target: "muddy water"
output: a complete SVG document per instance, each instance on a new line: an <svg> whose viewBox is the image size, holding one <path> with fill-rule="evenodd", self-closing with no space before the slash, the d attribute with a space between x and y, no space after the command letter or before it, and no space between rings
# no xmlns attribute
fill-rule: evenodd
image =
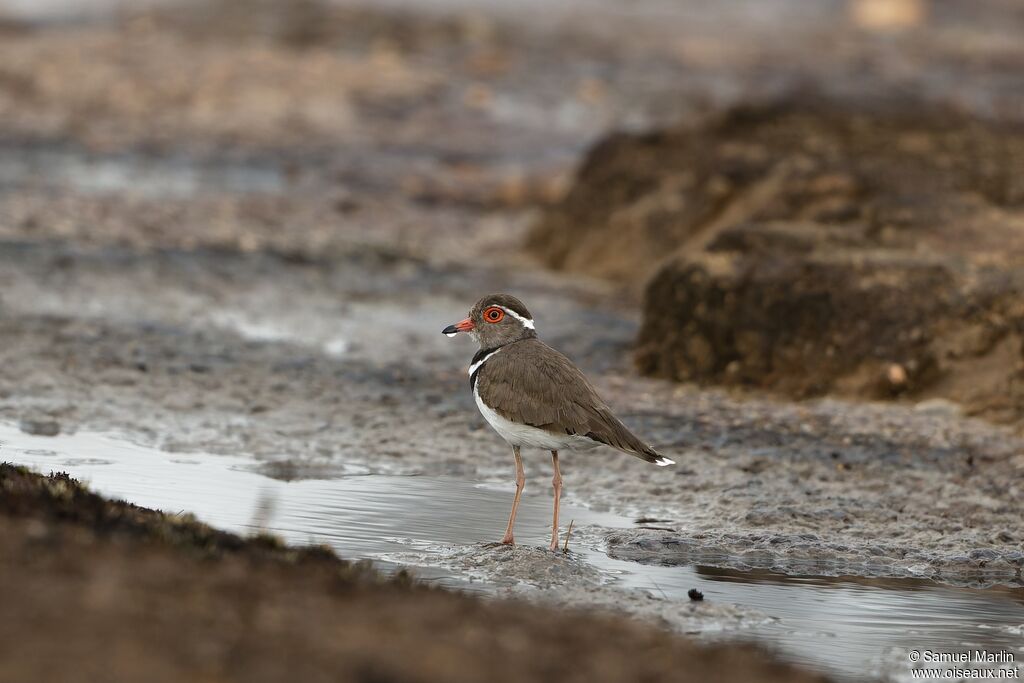
<svg viewBox="0 0 1024 683"><path fill-rule="evenodd" d="M687 590L702 590L708 604L732 604L750 612L750 618L728 623L710 621L693 630L707 637L754 637L796 660L852 681L868 674L910 681L909 650L959 651L976 649L1013 652L1018 663L1024 658L1024 591L1018 589L974 590L949 588L922 581L787 576L768 572L742 572L702 566L649 566L609 558L601 548L602 529L633 526L632 520L571 506L563 507L564 520L573 519L579 531L571 541L575 568L560 575L507 577L494 569L497 564L516 562L515 553L529 553L532 560L544 554L529 547L544 543L550 511L546 497L525 497L517 527L519 542L528 548L512 550L487 546L503 529L510 498L507 486L440 477L398 476L364 466L335 466L317 472L297 471L285 463L256 465L251 458L160 452L109 435L81 433L50 438L25 435L11 425L0 425L0 458L43 471L66 471L106 495L171 512L188 511L216 526L244 533L264 528L294 543L327 543L345 557L371 559L387 570L398 560L416 565L417 575L445 585L490 593L533 583L557 591L586 580L624 592L640 590L657 600L688 607ZM478 557L471 570L450 561L459 554Z"/></svg>

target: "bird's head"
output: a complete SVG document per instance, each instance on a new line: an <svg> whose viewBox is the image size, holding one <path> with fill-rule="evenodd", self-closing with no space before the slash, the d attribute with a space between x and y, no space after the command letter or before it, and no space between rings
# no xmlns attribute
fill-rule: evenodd
<svg viewBox="0 0 1024 683"><path fill-rule="evenodd" d="M532 316L522 302L516 297L506 294L492 294L482 298L471 309L467 318L442 330L443 335L453 336L461 332L469 333L483 349L495 348L514 341L537 336Z"/></svg>

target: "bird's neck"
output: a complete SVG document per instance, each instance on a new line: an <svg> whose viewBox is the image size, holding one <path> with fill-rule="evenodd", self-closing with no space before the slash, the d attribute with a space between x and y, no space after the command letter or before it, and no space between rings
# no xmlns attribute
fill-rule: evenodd
<svg viewBox="0 0 1024 683"><path fill-rule="evenodd" d="M474 362L487 354L510 344L529 339L536 339L538 336L534 330L524 329L522 334L515 338L495 343L496 342L485 343L481 341L479 344L479 348L474 357Z"/></svg>

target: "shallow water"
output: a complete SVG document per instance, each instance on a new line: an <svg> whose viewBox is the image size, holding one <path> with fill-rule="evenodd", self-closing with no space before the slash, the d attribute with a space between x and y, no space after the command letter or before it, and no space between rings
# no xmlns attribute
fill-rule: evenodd
<svg viewBox="0 0 1024 683"><path fill-rule="evenodd" d="M215 526L244 533L264 527L293 543L326 542L347 558L370 558L386 569L394 566L390 559L415 557L419 576L450 586L490 592L500 588L496 574L446 569L445 556L455 550L486 556L486 545L503 531L511 495L510 486L445 478L394 475L362 466L334 466L317 473L331 478L284 480L272 478L260 472L302 475L292 467L267 467L245 457L169 453L139 446L111 435L79 434L48 438L26 435L10 425L0 425L0 460L26 465L42 472L65 471L108 496L171 512L186 511ZM910 650L1013 652L1018 667L1024 655L1024 589L975 590L946 587L923 581L788 576L767 572L744 572L705 566L651 566L609 558L600 546L600 529L632 526L631 520L565 504L562 518L585 530L573 537L572 549L580 561L598 572L606 584L623 590L638 589L682 607L690 588L701 590L709 604L732 604L769 615L716 635L753 637L789 658L848 680L873 675L911 681L908 659ZM548 535L549 498L529 497L523 499L516 535L521 544L542 545ZM571 574L562 580L567 587L575 580ZM722 629L711 623L703 633Z"/></svg>

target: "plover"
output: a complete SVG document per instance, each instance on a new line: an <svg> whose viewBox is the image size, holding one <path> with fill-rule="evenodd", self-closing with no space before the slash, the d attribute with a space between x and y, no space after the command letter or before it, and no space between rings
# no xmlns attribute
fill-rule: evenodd
<svg viewBox="0 0 1024 683"><path fill-rule="evenodd" d="M604 444L659 466L675 464L632 433L612 412L580 370L567 357L539 340L531 313L519 299L506 293L484 296L475 304L467 318L442 330L449 337L465 331L479 343L479 349L469 365L470 386L480 412L493 429L512 447L516 470L516 490L507 527L501 543L514 544L514 523L525 481L521 447L548 449L552 455L554 502L550 550L557 550L559 533L558 517L562 483L558 455L563 450L585 450Z"/></svg>

